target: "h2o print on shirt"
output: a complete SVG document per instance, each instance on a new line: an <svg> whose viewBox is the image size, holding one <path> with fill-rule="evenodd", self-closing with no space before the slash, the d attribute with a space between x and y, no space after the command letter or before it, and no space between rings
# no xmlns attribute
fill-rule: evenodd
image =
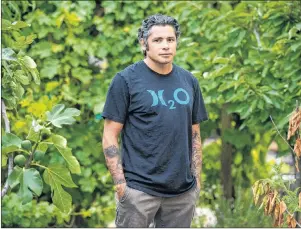
<svg viewBox="0 0 301 229"><path fill-rule="evenodd" d="M170 110L175 109L176 109L176 104L184 105L189 104L190 100L190 97L187 91L182 88L178 88L174 90L173 95L173 99L169 100L168 99L169 108ZM167 106L167 105L163 97L164 90L158 90L157 94L155 91L151 90L147 90L150 94L152 96L153 102L151 106L151 107L156 106L159 104L159 100L163 106ZM179 98L179 94L182 94L181 99ZM184 98L183 100L183 96L184 94Z"/></svg>

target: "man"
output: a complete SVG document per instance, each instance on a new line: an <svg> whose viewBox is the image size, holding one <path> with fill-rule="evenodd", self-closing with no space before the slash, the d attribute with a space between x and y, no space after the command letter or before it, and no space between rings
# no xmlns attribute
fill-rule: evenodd
<svg viewBox="0 0 301 229"><path fill-rule="evenodd" d="M116 186L117 209L115 222L117 227L148 227L152 222L155 227L190 227L199 193L201 181L200 180L202 157L199 123L208 119L198 82L194 76L189 72L172 63L175 55L180 32L179 24L173 17L157 14L150 17L143 21L138 33L138 39L141 45L145 59L131 65L122 71L116 74L109 88L105 105L102 115L105 119L103 138L103 148L107 165ZM122 140L121 149L122 160L118 147L118 138L120 131Z"/></svg>

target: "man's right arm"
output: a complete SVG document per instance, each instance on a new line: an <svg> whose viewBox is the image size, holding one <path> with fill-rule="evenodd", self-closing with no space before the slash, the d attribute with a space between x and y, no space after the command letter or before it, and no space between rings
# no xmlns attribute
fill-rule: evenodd
<svg viewBox="0 0 301 229"><path fill-rule="evenodd" d="M104 124L103 141L102 139L103 150L105 157L106 163L109 170L113 179L114 183L116 187L117 194L119 199L123 196L126 184L126 181L124 176L123 169L121 161L120 154L118 147L118 137L123 127L123 124L116 122L111 120L105 119Z"/></svg>

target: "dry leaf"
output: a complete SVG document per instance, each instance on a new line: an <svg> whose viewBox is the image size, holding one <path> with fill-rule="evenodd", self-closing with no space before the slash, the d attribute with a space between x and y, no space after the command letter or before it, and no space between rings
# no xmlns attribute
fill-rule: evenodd
<svg viewBox="0 0 301 229"><path fill-rule="evenodd" d="M269 183L266 183L264 187L264 194L266 194L270 191L270 187Z"/></svg>
<svg viewBox="0 0 301 229"><path fill-rule="evenodd" d="M272 198L269 208L268 214L272 213L274 209L276 201L276 198L278 194L277 190L274 190L273 198Z"/></svg>
<svg viewBox="0 0 301 229"><path fill-rule="evenodd" d="M294 146L294 151L296 154L298 158L298 160L301 155L301 139L299 138L298 137Z"/></svg>
<svg viewBox="0 0 301 229"><path fill-rule="evenodd" d="M284 222L284 219L283 214L286 210L287 208L285 202L281 201L279 207L280 205L279 213L278 224L279 228Z"/></svg>
<svg viewBox="0 0 301 229"><path fill-rule="evenodd" d="M279 216L280 208L279 204L276 204L274 212L274 217L275 221L278 221Z"/></svg>
<svg viewBox="0 0 301 229"><path fill-rule="evenodd" d="M287 223L289 228L295 228L296 226L296 221L294 217L289 215L287 217Z"/></svg>
<svg viewBox="0 0 301 229"><path fill-rule="evenodd" d="M271 191L268 195L268 199L266 204L265 209L264 211L265 215L269 215L270 214L270 210L269 210L271 206L271 203L273 198L273 194Z"/></svg>
<svg viewBox="0 0 301 229"><path fill-rule="evenodd" d="M286 211L287 207L284 201L281 201L280 204L280 213L281 215Z"/></svg>
<svg viewBox="0 0 301 229"><path fill-rule="evenodd" d="M289 140L291 136L293 136L298 129L300 125L301 121L301 109L300 109L297 111L295 110L292 115L289 121L289 125L288 134L287 140Z"/></svg>

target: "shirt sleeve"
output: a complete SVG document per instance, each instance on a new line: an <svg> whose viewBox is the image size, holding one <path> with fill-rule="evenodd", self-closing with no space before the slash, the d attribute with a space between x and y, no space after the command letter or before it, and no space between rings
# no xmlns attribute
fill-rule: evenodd
<svg viewBox="0 0 301 229"><path fill-rule="evenodd" d="M192 120L192 124L197 124L203 121L209 120L208 119L208 115L205 106L201 90L199 86L199 84L196 78L194 78L194 99L193 103Z"/></svg>
<svg viewBox="0 0 301 229"><path fill-rule="evenodd" d="M124 124L125 122L128 111L129 101L129 92L127 83L126 83L124 78L118 73L117 73L115 77L113 79L109 87L104 108L102 115L103 118L105 118Z"/></svg>

